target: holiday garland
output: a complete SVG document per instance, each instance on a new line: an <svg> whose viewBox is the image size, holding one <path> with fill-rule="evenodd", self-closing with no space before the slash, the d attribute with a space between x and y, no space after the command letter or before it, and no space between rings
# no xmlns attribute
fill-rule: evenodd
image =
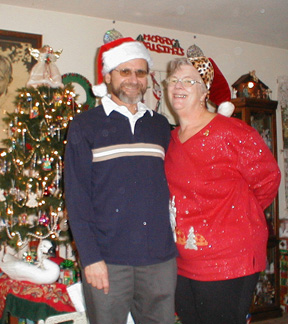
<svg viewBox="0 0 288 324"><path fill-rule="evenodd" d="M3 142L7 148L1 154L0 177L0 211L1 215L0 232L0 244L5 243L17 249L23 246L23 244L35 239L50 238L59 244L71 241L68 229L63 193L63 171L64 163L63 158L69 121L77 114L85 109L76 103L77 97L70 83L62 88L53 88L42 86L35 88L25 88L19 89L15 101L15 112L8 114L4 120L7 125L8 137Z"/></svg>

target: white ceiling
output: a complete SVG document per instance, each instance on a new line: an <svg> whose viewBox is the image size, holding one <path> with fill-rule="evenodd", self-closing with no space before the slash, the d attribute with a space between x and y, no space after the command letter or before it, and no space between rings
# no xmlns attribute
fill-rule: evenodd
<svg viewBox="0 0 288 324"><path fill-rule="evenodd" d="M171 29L235 40L281 48L288 50L288 0L170 0L0 0L0 3L22 7L56 11L95 17L117 21L127 22Z"/></svg>

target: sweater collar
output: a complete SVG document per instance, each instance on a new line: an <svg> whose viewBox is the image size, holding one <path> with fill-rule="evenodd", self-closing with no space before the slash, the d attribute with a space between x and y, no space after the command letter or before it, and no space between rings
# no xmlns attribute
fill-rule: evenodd
<svg viewBox="0 0 288 324"><path fill-rule="evenodd" d="M120 106L116 104L112 99L107 96L104 96L101 100L105 112L108 117L113 111L119 112L119 113L123 114L124 111L126 116L127 113L130 113L132 115L129 111L125 106ZM139 113L143 116L147 110L149 112L152 117L153 115L153 110L152 110L145 105L144 103L140 102L137 103L138 113Z"/></svg>
<svg viewBox="0 0 288 324"><path fill-rule="evenodd" d="M108 116L114 111L118 112L119 113L128 118L130 125L132 134L134 134L135 130L135 126L138 119L142 118L147 111L150 113L151 117L153 116L153 111L150 109L144 104L140 102L137 105L138 110L134 115L124 106L119 106L112 100L107 96L102 97L102 102L103 108L107 116Z"/></svg>

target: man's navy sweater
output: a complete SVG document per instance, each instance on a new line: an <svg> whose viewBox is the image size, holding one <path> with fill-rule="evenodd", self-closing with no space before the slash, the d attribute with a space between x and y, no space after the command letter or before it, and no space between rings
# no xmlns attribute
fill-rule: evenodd
<svg viewBox="0 0 288 324"><path fill-rule="evenodd" d="M115 111L108 116L104 113L103 106L99 106L77 116L71 123L68 134L68 141L65 154L65 194L69 221L83 267L102 260L107 263L114 264L137 266L154 264L166 261L176 256L176 250L170 225L169 216L169 193L165 175L163 159L170 139L170 127L165 117L154 112L152 117L148 111L136 122L134 135L131 131L128 118Z"/></svg>

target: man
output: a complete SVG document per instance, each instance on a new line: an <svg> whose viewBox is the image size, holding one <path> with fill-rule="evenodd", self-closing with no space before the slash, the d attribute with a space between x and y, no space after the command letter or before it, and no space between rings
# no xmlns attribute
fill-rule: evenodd
<svg viewBox="0 0 288 324"><path fill-rule="evenodd" d="M141 101L147 88L147 76L152 63L149 53L142 43L137 42L130 38L123 38L104 45L100 49L98 60L98 85L92 88L95 94L102 97L102 105L76 116L70 125L65 157L65 193L70 224L83 268L82 276L87 312L91 324L125 324L130 310L136 323L147 324L174 324L174 293L176 281L175 247L169 219L169 194L164 170L163 161L170 137L170 128L166 119L145 106Z"/></svg>

